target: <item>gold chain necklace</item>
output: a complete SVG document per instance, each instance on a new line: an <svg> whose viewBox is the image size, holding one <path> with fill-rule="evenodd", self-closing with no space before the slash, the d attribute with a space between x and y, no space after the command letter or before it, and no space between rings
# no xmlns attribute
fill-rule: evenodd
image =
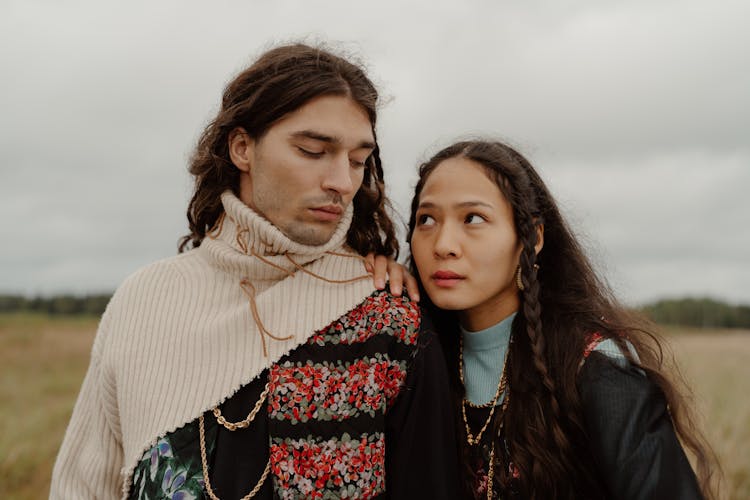
<svg viewBox="0 0 750 500"><path fill-rule="evenodd" d="M507 382L506 371L507 367L508 353L510 349L510 344L504 356L503 368L495 395L490 402L482 404L473 404L463 397L462 406L462 413L467 435L467 441L469 445L474 445L479 443L483 434L491 421L493 417L497 402L501 394L506 392ZM489 415L483 426L477 435L473 436L470 430L466 413L466 405L476 408L485 408L490 407ZM493 500L495 459L495 441L493 438L489 458L487 480L487 492L486 496L487 500ZM463 340L460 336L459 363L459 375L461 383L465 386L464 377L463 348ZM499 413L501 419L507 408L510 396L506 393ZM502 420L500 424L502 428Z"/></svg>
<svg viewBox="0 0 750 500"><path fill-rule="evenodd" d="M488 470L487 489L487 500L493 500L494 465L495 447L495 442L493 439L489 460Z"/></svg>
<svg viewBox="0 0 750 500"><path fill-rule="evenodd" d="M247 428L257 415L268 395L270 385L268 380L264 389L255 405L246 418L237 422L230 422L225 419L218 406L213 409L213 414L216 419L217 423L221 425L230 431ZM199 418L199 427L200 447L203 477L206 491L209 497L213 500L220 500L213 491L210 481L208 467L205 439L204 418L202 413ZM259 480L250 492L239 500L249 500L255 496L265 482L270 471L270 457Z"/></svg>
<svg viewBox="0 0 750 500"><path fill-rule="evenodd" d="M258 401L245 419L237 422L230 422L225 419L218 406L213 409L213 413L218 423L230 431L247 428L254 419L261 408L263 403L266 399L269 391L269 383L267 382L263 391L260 396Z"/></svg>
<svg viewBox="0 0 750 500"><path fill-rule="evenodd" d="M212 487L210 483L205 441L204 418L202 414L199 418L199 425L200 447L202 466L203 475L206 492L212 500L220 500L213 491ZM270 471L270 456L263 473L253 489L245 496L239 500L249 500L255 496L265 482Z"/></svg>
<svg viewBox="0 0 750 500"><path fill-rule="evenodd" d="M503 367L496 392L492 400L488 403L480 405L474 405L463 398L462 403L462 415L466 431L468 444L472 446L479 443L483 434L486 430L493 417L497 402L502 394L506 391L507 384L506 373L509 345L504 358ZM471 432L466 413L466 407L468 405L477 408L483 408L490 407L490 411L488 417L479 432L474 436ZM463 342L462 337L459 337L460 346L459 351L459 375L461 383L465 388L464 375L463 348ZM506 395L502 405L501 414L504 412L508 402L508 398Z"/></svg>

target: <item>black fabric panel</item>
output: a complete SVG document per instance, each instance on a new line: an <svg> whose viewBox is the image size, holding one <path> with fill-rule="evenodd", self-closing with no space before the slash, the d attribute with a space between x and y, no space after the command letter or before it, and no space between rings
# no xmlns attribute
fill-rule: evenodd
<svg viewBox="0 0 750 500"><path fill-rule="evenodd" d="M323 345L313 344L303 344L299 346L286 356L282 357L277 364L281 365L288 361L293 363L300 362L305 365L308 361L315 363L334 363L342 366L346 363L351 363L364 358L369 358L376 353L388 354L391 359L399 360L410 359L413 355L416 348L412 345L404 344L393 337L383 334L377 334L372 336L365 341L352 344L337 344L327 343Z"/></svg>
<svg viewBox="0 0 750 500"><path fill-rule="evenodd" d="M423 322L420 334L418 351L410 366L405 385L388 414L386 440L386 489L390 497L396 499L419 499L454 500L459 498L458 476L459 472L454 412L449 393L449 382L441 345L423 312Z"/></svg>
<svg viewBox="0 0 750 500"><path fill-rule="evenodd" d="M248 429L232 431L218 425L212 412L205 413L205 421L218 427L218 432L215 450L210 468L210 478L216 495L222 499L236 499L246 496L261 477L269 458L268 435L268 413L265 402ZM226 419L232 422L243 420L254 406L265 386L269 370L265 370L250 383L243 387L221 406L222 413ZM254 498L268 500L273 498L272 477L270 473L262 488Z"/></svg>
<svg viewBox="0 0 750 500"><path fill-rule="evenodd" d="M672 499L689 500L702 498L695 475L675 433L663 394L647 377L633 367L621 368L602 353L592 352L581 369L579 384L585 421L587 425L591 450L612 499L621 500Z"/></svg>

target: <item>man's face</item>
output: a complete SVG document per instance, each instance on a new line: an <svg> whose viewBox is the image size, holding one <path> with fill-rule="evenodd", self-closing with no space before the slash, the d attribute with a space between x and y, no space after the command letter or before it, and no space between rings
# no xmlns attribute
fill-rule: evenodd
<svg viewBox="0 0 750 500"><path fill-rule="evenodd" d="M349 97L335 96L321 96L310 101L272 125L260 139L254 140L245 135L230 137L230 148L233 162L242 171L240 179L240 199L266 218L292 240L307 245L322 245L330 239L346 209L362 184L366 161L375 147L371 123L365 110Z"/></svg>

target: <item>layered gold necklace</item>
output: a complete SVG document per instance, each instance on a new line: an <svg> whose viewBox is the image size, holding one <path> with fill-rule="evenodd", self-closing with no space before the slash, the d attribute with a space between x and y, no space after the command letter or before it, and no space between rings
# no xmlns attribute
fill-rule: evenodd
<svg viewBox="0 0 750 500"><path fill-rule="evenodd" d="M506 394L507 384L506 368L507 368L508 353L510 350L510 342L504 358L502 371L499 380L495 395L489 402L481 404L475 404L471 402L465 397L462 400L462 415L465 427L467 439L467 443L471 446L479 444L482 436L492 420L495 413L498 401L501 395L505 394L500 410L497 417L501 419L501 427L502 425L502 419L507 407L509 400L509 394ZM466 412L466 405L475 408L490 408L488 416L478 433L475 436L471 431ZM491 500L493 496L494 466L495 452L495 439L493 439L489 458L487 484L487 499ZM465 389L463 350L463 339L460 335L459 342L459 375L461 383Z"/></svg>

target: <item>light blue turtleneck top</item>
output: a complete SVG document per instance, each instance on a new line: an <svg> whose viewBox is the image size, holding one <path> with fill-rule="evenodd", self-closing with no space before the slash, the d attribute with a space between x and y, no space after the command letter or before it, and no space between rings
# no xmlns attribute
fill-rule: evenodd
<svg viewBox="0 0 750 500"><path fill-rule="evenodd" d="M461 327L461 333L463 341L464 378L466 392L466 399L473 404L484 404L490 402L495 396L503 367L503 361L508 348L510 338L512 322L516 314L515 312L498 323L486 329L475 332L470 332ZM501 395L496 404L502 403L505 395Z"/></svg>
<svg viewBox="0 0 750 500"><path fill-rule="evenodd" d="M470 332L461 327L461 332L463 343L464 381L466 392L466 399L473 404L486 404L494 398L500 378L506 353L509 345L512 322L515 317L516 313L512 314L493 326L477 332ZM628 366L628 361L614 341L609 338L596 345L595 350L606 355L621 367ZM629 342L628 347L635 359L639 358ZM504 395L500 395L496 404L499 405L503 401Z"/></svg>

